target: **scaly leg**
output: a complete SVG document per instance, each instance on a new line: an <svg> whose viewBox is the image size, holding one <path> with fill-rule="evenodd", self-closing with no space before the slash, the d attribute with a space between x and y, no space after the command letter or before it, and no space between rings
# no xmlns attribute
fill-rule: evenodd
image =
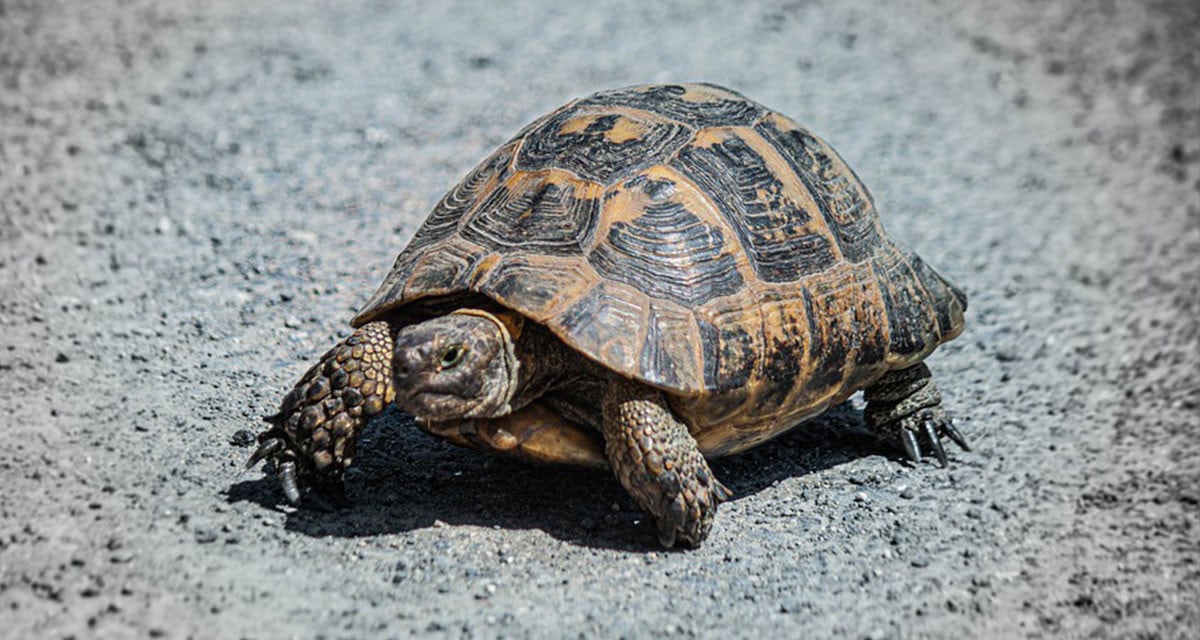
<svg viewBox="0 0 1200 640"><path fill-rule="evenodd" d="M716 479L685 425L676 419L661 392L638 383L614 378L607 388L603 403L603 432L606 443L606 454L620 482L644 510L655 519L663 547L672 547L677 538L693 546L699 545L708 535L718 504L732 497L732 493Z"/></svg>
<svg viewBox="0 0 1200 640"><path fill-rule="evenodd" d="M864 415L868 427L884 441L903 449L913 462L922 461L922 445L932 450L942 467L947 466L947 457L940 440L942 436L948 437L963 449L971 450L965 438L955 427L941 405L941 396L933 382L930 370L923 362L906 368L889 372L873 385L866 389L864 394L867 404Z"/></svg>
<svg viewBox="0 0 1200 640"><path fill-rule="evenodd" d="M247 468L267 458L279 478L288 502L297 506L307 494L324 507L341 506L346 503L342 481L342 473L352 462L357 441L363 427L370 417L379 413L394 399L391 367L393 343L389 325L381 321L364 325L324 355L282 400L279 412L264 419L273 426L258 435L259 446L247 464Z"/></svg>

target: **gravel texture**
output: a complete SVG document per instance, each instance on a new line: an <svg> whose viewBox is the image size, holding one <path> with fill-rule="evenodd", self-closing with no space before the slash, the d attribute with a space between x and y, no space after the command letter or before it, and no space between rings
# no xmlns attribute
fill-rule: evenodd
<svg viewBox="0 0 1200 640"><path fill-rule="evenodd" d="M1200 614L1200 4L1181 2L899 2L680 3L528 2L486 10L471 3L0 0L0 558L0 636L19 637L745 637L1196 637ZM337 339L441 192L527 121L572 97L609 87L666 80L707 80L732 87L805 123L836 146L871 187L889 229L970 293L969 330L930 359L944 396L977 450L955 454L951 470L909 465L871 442L855 404L714 469L738 497L722 506L711 539L698 551L663 552L633 502L605 474L508 464L428 438L391 410L369 428L347 485L355 507L337 514L292 510L262 471L241 472L254 432L308 363Z"/></svg>

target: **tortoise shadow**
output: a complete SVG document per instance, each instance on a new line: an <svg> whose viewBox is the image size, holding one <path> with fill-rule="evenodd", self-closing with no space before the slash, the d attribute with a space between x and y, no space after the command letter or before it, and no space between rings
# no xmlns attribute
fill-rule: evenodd
<svg viewBox="0 0 1200 640"><path fill-rule="evenodd" d="M391 408L364 431L355 465L346 473L346 487L351 506L335 513L287 507L275 478L269 475L232 484L225 492L227 502L253 502L265 508L287 511L286 529L312 536L363 537L447 525L468 525L512 529L538 529L559 540L586 547L631 551L659 550L652 524L609 472L586 469L541 467L505 460L445 443L418 430L408 417ZM864 429L861 412L846 402L816 419L747 452L712 462L714 472L734 493L733 502L754 495L780 481L805 475L883 452L877 441Z"/></svg>

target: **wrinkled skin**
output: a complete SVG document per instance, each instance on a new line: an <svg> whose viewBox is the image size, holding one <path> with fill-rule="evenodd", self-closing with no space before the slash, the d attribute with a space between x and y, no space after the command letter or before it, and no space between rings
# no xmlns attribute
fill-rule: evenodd
<svg viewBox="0 0 1200 640"><path fill-rule="evenodd" d="M504 416L521 407L511 406L520 385L518 365L513 356L511 347L496 324L485 317L457 314L435 318L400 330L394 341L393 365L397 406L421 420L446 421L461 418L486 418Z"/></svg>

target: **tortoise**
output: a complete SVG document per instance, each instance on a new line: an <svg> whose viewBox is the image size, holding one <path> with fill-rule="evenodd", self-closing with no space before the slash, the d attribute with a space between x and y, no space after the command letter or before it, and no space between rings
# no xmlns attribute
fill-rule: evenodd
<svg viewBox="0 0 1200 640"><path fill-rule="evenodd" d="M864 390L866 426L917 463L930 454L946 465L943 436L970 449L947 415L924 360L938 346L963 332L966 295L885 233L869 192L837 153L805 128L734 91L710 84L661 84L608 90L578 99L532 122L475 168L439 201L352 324L356 330L323 356L283 399L249 464L269 459L289 503L345 504L341 474L351 464L363 425L393 401L429 433L455 443L527 461L608 468L655 522L662 545L698 545L709 535L717 505L733 495L714 475L707 461L760 444Z"/></svg>

